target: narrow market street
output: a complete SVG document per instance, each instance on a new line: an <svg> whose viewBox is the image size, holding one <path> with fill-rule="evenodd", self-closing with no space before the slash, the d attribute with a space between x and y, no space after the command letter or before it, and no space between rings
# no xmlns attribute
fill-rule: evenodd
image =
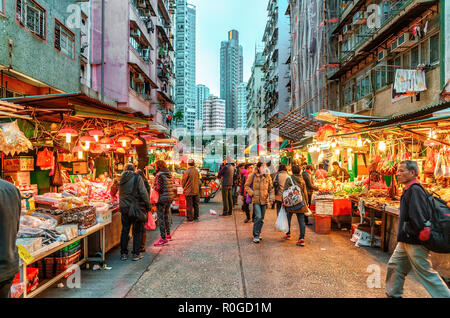
<svg viewBox="0 0 450 318"><path fill-rule="evenodd" d="M239 298L243 297L254 298L262 297L287 298L384 298L384 282L389 255L376 248L358 248L349 240L350 232L334 229L330 235L315 235L313 226L307 226L306 247L302 248L295 246L298 233L298 226L294 220L293 237L292 241L282 241L282 235L274 227L276 213L273 209L267 212L262 234L263 240L258 246L251 242L252 223L244 224L245 214L236 208L233 217L220 217L221 209L221 199L219 195L211 204L201 204L201 217L199 223L185 223L183 218L174 215L173 240L170 245L162 248L155 248L152 244L157 240L159 231L148 233L146 257L138 262L121 262L118 248L107 255L107 264L112 269L103 271L83 270L81 276L81 289L58 288L54 286L39 297L78 298L94 297L137 298ZM405 297L430 297L412 273L406 278ZM371 273L365 272L372 263L381 267L381 288L368 288L366 282ZM216 211L218 215L210 215L211 209Z"/></svg>

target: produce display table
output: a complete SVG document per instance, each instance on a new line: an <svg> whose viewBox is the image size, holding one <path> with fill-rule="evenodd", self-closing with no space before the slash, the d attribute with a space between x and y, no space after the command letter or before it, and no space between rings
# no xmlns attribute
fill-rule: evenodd
<svg viewBox="0 0 450 318"><path fill-rule="evenodd" d="M99 262L105 267L105 224L98 224L85 230L85 234L79 236L67 242L56 242L45 247L31 254L33 258L33 263L51 255L56 252L80 240L83 240L83 257L79 262L73 265L81 266L88 261L95 261ZM20 263L20 283L24 283L25 286L22 298L32 298L45 290L60 280L69 273L72 271L68 269L62 273L51 279L40 282L39 287L31 293L27 293L27 264L21 260ZM101 235L101 258L88 258L88 244L87 238L92 235L99 232Z"/></svg>

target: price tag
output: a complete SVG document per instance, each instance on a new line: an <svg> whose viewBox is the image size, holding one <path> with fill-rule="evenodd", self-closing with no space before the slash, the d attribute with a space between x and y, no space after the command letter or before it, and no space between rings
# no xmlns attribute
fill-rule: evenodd
<svg viewBox="0 0 450 318"><path fill-rule="evenodd" d="M34 259L31 255L22 245L18 245L18 250L19 256L27 265L33 263Z"/></svg>

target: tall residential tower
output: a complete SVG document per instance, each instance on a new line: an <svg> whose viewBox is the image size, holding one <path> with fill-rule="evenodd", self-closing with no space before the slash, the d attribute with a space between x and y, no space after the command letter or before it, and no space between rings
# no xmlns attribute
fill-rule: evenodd
<svg viewBox="0 0 450 318"><path fill-rule="evenodd" d="M228 40L221 43L220 70L220 98L226 101L226 128L236 128L238 123L237 108L237 91L238 87L243 81L243 47L239 43L239 34L237 30L233 30L228 32Z"/></svg>
<svg viewBox="0 0 450 318"><path fill-rule="evenodd" d="M186 0L177 0L176 13L176 111L181 111L184 116L184 120L180 126L193 130L196 117L191 115L196 112L197 105L196 90L196 6L188 4Z"/></svg>

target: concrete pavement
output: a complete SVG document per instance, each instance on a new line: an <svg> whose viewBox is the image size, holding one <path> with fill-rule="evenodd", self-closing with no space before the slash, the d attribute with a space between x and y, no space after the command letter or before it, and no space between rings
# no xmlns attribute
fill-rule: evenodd
<svg viewBox="0 0 450 318"><path fill-rule="evenodd" d="M185 223L183 218L174 215L173 241L166 247L155 248L151 245L158 239L159 230L149 233L147 253L144 259L139 262L120 262L118 249L113 250L107 258L111 270L100 271L82 270L82 288L78 290L63 288L51 288L40 297L121 297L141 298L156 297L209 298L276 297L297 298L308 297L315 298L324 297L363 298L384 297L384 283L389 255L379 249L365 248L358 248L350 241L350 232L334 230L331 235L318 235L313 232L313 227L307 227L306 247L300 248L295 245L298 237L298 222L293 218L292 241L282 241L282 234L274 228L276 211L268 210L262 234L263 240L259 245L252 243L252 223L244 224L245 214L237 209L232 217L220 217L221 209L221 200L219 195L211 204L201 204L201 217L199 223ZM405 297L430 297L422 286L412 275L407 278L405 286ZM370 274L366 272L368 265L379 265L381 288L368 288L366 282ZM217 216L210 215L210 209L216 210Z"/></svg>

